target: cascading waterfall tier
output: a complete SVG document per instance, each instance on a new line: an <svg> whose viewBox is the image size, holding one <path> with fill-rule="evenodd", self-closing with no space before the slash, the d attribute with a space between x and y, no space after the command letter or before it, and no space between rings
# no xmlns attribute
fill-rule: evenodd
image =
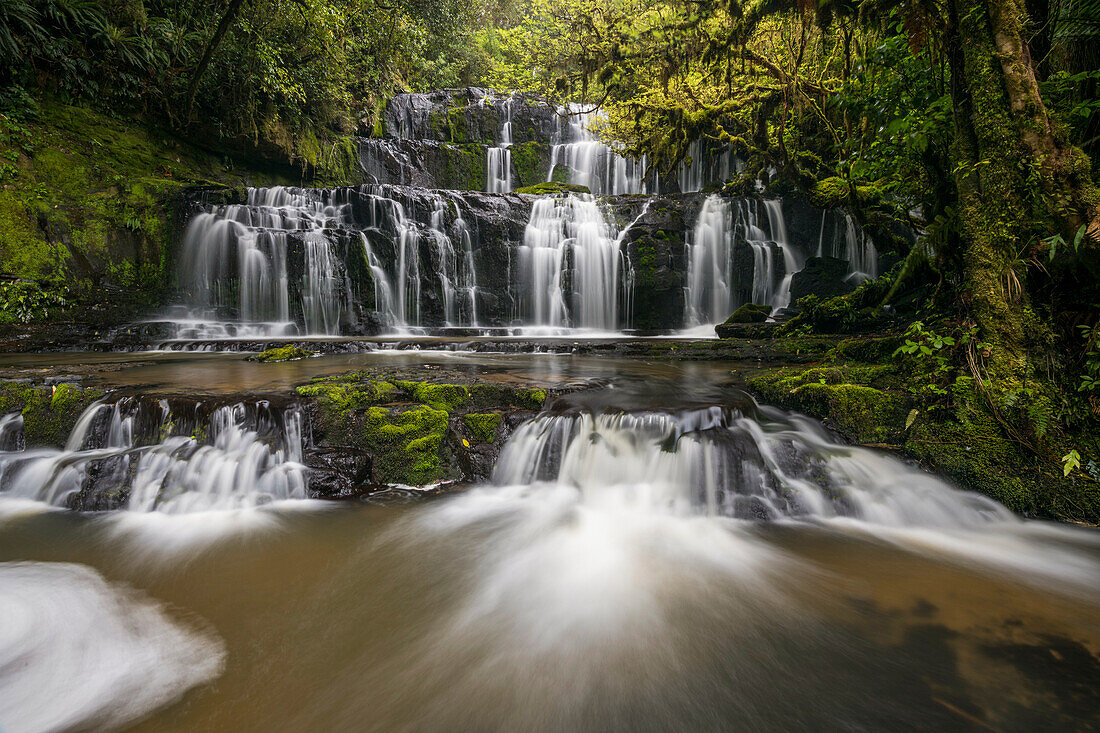
<svg viewBox="0 0 1100 733"><path fill-rule="evenodd" d="M688 276L685 290L686 306L686 326L691 327L721 322L740 305L747 301L770 305L777 311L789 304L791 278L803 265L803 259L794 246L789 243L780 200L759 200L755 198L727 199L712 194L705 201L688 245ZM749 246L752 256L751 274L739 268L735 250L739 243ZM764 219L759 215L762 207L765 213Z"/></svg>
<svg viewBox="0 0 1100 733"><path fill-rule="evenodd" d="M170 400L153 401L124 398L114 403L94 403L79 418L63 450L44 448L0 451L0 497L32 500L55 506L107 509L121 507L133 512L190 513L200 511L249 508L276 501L307 499L307 472L302 462L303 440L303 416L297 407L276 408L266 402L228 404L208 409L192 402L173 406ZM109 505L87 507L80 495L99 497ZM20 432L20 420L8 419L7 429Z"/></svg>
<svg viewBox="0 0 1100 733"><path fill-rule="evenodd" d="M895 460L863 448L843 446L832 441L817 424L762 407L759 415L747 415L735 408L718 406L678 411L619 412L582 410L563 414L543 414L522 425L509 440L496 465L493 480L496 485L527 485L546 482L573 487L582 494L584 503L682 515L706 514L756 520L852 518L890 526L967 527L1014 519L1010 511L986 497L953 489L937 478L909 468Z"/></svg>
<svg viewBox="0 0 1100 733"><path fill-rule="evenodd" d="M345 283L346 275L332 250L333 244L324 231L345 216L344 207L330 203L319 191L280 188L249 188L247 204L214 206L195 216L185 232L179 266L180 283L188 301L175 309L171 316L176 338L262 337L288 335L331 335L339 333L342 315L350 310ZM291 250L298 250L298 260L304 264L299 275L292 276ZM292 318L292 310L301 314L299 319Z"/></svg>
<svg viewBox="0 0 1100 733"><path fill-rule="evenodd" d="M848 279L858 283L878 276L878 253L873 241L858 224L850 212L841 210L838 216L828 217L829 210L823 210L816 254L818 257L827 256L842 258L848 262ZM827 227L831 234L826 238Z"/></svg>
<svg viewBox="0 0 1100 733"><path fill-rule="evenodd" d="M781 201L749 197L705 197L685 248L653 258L649 236L674 242L668 221L683 226L671 211L697 206L691 195L649 198L538 197L372 184L334 189L252 189L245 204L206 206L189 224L178 261L180 296L166 316L150 318L123 333L168 348L198 342L214 347L216 340L424 333L431 329L576 328L609 332L636 324L635 305L662 310L642 314L646 330L696 327L720 322L745 302L769 304L778 313L790 303L794 275L803 268L804 240L817 238L819 250L847 250L853 279L872 276L877 270L874 246L845 212L826 212L819 230L815 211L811 235L797 203L792 239ZM633 235L624 242L618 227L632 217ZM807 283L799 281L798 293L805 294Z"/></svg>
<svg viewBox="0 0 1100 733"><path fill-rule="evenodd" d="M562 180L571 184L587 186L594 195L634 194L647 192L645 181L647 162L645 155L640 159L624 157L602 142L593 134L592 129L600 115L600 111L584 110L579 104L559 109L559 121L546 181Z"/></svg>
<svg viewBox="0 0 1100 733"><path fill-rule="evenodd" d="M512 128L512 108L513 98L509 97L501 102L505 119L503 123L498 145L488 148L486 166L487 174L486 191L490 193L507 193L513 190L512 176L512 160L511 147L513 143Z"/></svg>
<svg viewBox="0 0 1100 733"><path fill-rule="evenodd" d="M563 197L541 198L535 201L516 263L518 272L514 280L518 285L517 301L522 322L530 325L557 328L572 327L602 330L615 330L619 322L620 252L619 241L593 197L571 195Z"/></svg>

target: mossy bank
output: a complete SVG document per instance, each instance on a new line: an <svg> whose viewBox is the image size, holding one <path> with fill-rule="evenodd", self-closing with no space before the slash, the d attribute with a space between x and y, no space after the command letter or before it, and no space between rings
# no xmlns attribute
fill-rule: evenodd
<svg viewBox="0 0 1100 733"><path fill-rule="evenodd" d="M943 390L924 371L894 352L903 341L897 337L849 339L840 343L814 364L767 369L747 376L748 385L762 400L822 419L830 426L854 441L896 451L956 481L961 487L978 491L1025 515L1091 523L1100 521L1100 491L1096 481L1081 471L1067 477L1055 457L1038 455L1007 437L972 380L960 376Z"/></svg>

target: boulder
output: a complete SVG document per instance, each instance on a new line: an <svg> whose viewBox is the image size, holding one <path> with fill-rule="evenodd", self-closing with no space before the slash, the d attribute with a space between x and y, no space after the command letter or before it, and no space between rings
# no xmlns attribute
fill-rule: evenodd
<svg viewBox="0 0 1100 733"><path fill-rule="evenodd" d="M854 290L858 284L855 280L849 278L848 264L844 259L825 257L810 257L802 270L793 276L791 282L791 301L795 302L808 295L815 295L823 299L844 295Z"/></svg>

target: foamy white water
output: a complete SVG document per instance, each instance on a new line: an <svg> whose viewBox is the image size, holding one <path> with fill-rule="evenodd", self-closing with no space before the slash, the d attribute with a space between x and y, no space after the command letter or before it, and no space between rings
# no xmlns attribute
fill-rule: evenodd
<svg viewBox="0 0 1100 733"><path fill-rule="evenodd" d="M225 647L214 633L174 620L162 605L135 591L110 583L93 569L74 563L0 563L0 706L0 728L9 733L79 729L115 729L177 699L190 689L217 678L225 661Z"/></svg>

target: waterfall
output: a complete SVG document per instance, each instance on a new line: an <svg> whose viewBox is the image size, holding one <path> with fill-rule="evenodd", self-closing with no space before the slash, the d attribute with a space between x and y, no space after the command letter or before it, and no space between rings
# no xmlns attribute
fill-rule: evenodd
<svg viewBox="0 0 1100 733"><path fill-rule="evenodd" d="M308 333L334 335L339 333L340 319L340 304L338 294L339 279L336 260L330 242L322 235L314 231L306 235L306 258L305 279L302 290L303 312L305 325Z"/></svg>
<svg viewBox="0 0 1100 733"><path fill-rule="evenodd" d="M677 182L681 193L700 192L706 185L721 183L730 179L731 175L741 170L742 162L733 155L732 149L723 145L716 155L705 146L703 139L696 139L689 146L686 158L677 168Z"/></svg>
<svg viewBox="0 0 1100 733"><path fill-rule="evenodd" d="M592 193L598 195L612 195L646 193L644 179L647 163L645 156L640 159L628 158L619 155L611 148L600 141L591 131L592 124L599 119L600 112L582 112L579 104L559 109L558 129L555 135L556 139L551 151L551 160L546 180L554 182L557 167L565 167L568 183L587 186Z"/></svg>
<svg viewBox="0 0 1100 733"><path fill-rule="evenodd" d="M207 419L196 421L188 411L176 415L163 399L155 406L124 399L114 404L95 403L79 418L63 450L41 448L0 452L0 496L34 500L55 506L67 506L72 497L90 486L109 487L133 512L191 513L199 511L248 508L278 500L306 499L306 468L301 464L303 444L301 416L296 407L276 412L266 403L226 405L213 410Z"/></svg>
<svg viewBox="0 0 1100 733"><path fill-rule="evenodd" d="M861 281L877 277L878 273L877 260L878 256L877 251L871 239L856 223L854 217L847 211L843 211L844 225L845 257L849 264L849 278Z"/></svg>
<svg viewBox="0 0 1100 733"><path fill-rule="evenodd" d="M525 229L523 246L518 251L518 276L513 281L519 289L517 300L524 305L522 315L525 323L538 326L587 328L613 331L618 326L618 287L619 251L616 236L592 197L570 195L565 197L544 197L534 202L530 219ZM567 304L567 295L572 301L572 319Z"/></svg>
<svg viewBox="0 0 1100 733"><path fill-rule="evenodd" d="M782 280L771 302L773 312L777 312L787 307L790 303L791 283L794 275L804 267L804 259L789 242L782 210L782 202L778 199L768 199L764 203L772 238L779 248L784 258L784 267Z"/></svg>
<svg viewBox="0 0 1100 733"><path fill-rule="evenodd" d="M365 234L360 233L360 238L364 248L372 275L374 290L374 310L383 316L386 325L395 325L398 320L395 305L393 290L389 277L378 258Z"/></svg>
<svg viewBox="0 0 1100 733"><path fill-rule="evenodd" d="M180 283L190 298L182 307L182 314L173 318L176 338L266 337L304 333L325 335L339 332L339 316L346 304L338 283L337 265L324 230L343 216L342 208L325 205L320 194L278 187L267 189L249 189L247 205L215 206L195 216L184 235L180 264ZM301 330L291 318L288 249L291 236L304 239L307 261L302 281L294 284L302 289L305 315Z"/></svg>
<svg viewBox="0 0 1100 733"><path fill-rule="evenodd" d="M762 200L768 231L764 232L760 215L761 202L754 198L728 200L712 194L705 201L692 234L688 241L688 277L685 292L685 315L687 328L721 322L740 305L735 284L738 274L734 268L734 244L742 241L750 247L753 258L753 271L751 283L751 303L771 305L775 312L789 305L791 280L804 265L804 258L788 239L781 201L777 199ZM782 279L776 261L776 249L783 255Z"/></svg>
<svg viewBox="0 0 1100 733"><path fill-rule="evenodd" d="M513 187L512 178L512 157L510 149L513 143L512 132L512 107L513 99L511 96L500 104L506 117L502 127L499 145L487 149L487 184L486 191L490 193L506 193L512 191Z"/></svg>
<svg viewBox="0 0 1100 733"><path fill-rule="evenodd" d="M459 286L468 308L469 316L469 325L477 327L478 323L477 301L478 293L476 267L474 258L473 235L466 221L459 215L454 222L454 229L463 246L463 266L459 282Z"/></svg>
<svg viewBox="0 0 1100 733"><path fill-rule="evenodd" d="M682 515L705 513L760 521L790 518L852 518L889 526L954 528L987 525L992 521L1015 522L1012 513L987 497L952 489L938 478L907 467L899 461L866 449L837 445L809 421L779 422L749 417L734 408L714 407L674 412L542 414L519 427L504 446L492 478L496 485L525 485L546 482L572 487L581 493L583 503Z"/></svg>
<svg viewBox="0 0 1100 733"><path fill-rule="evenodd" d="M735 304L733 285L733 215L730 202L712 194L705 200L688 246L688 278L685 290L686 302L686 326L691 327L723 321L733 311Z"/></svg>

